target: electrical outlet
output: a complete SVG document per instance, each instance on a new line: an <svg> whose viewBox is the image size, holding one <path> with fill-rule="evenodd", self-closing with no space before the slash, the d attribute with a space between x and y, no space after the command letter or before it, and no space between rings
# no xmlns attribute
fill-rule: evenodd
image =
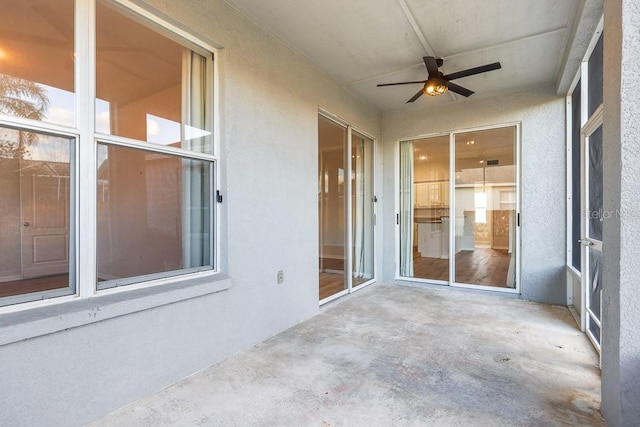
<svg viewBox="0 0 640 427"><path fill-rule="evenodd" d="M279 270L277 273L277 284L282 284L284 281L284 275L283 270Z"/></svg>

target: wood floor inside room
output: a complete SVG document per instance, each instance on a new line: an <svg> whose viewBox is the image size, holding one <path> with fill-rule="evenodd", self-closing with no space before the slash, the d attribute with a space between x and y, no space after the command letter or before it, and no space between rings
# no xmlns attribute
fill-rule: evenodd
<svg viewBox="0 0 640 427"><path fill-rule="evenodd" d="M322 300L339 292L345 289L344 274L320 272L319 279L319 300Z"/></svg>
<svg viewBox="0 0 640 427"><path fill-rule="evenodd" d="M460 283L473 284L507 288L508 269L511 255L505 250L486 248L476 248L475 250L457 252L456 257L455 282ZM447 281L449 280L449 259L420 257L418 252L414 250L414 273L413 277L418 278Z"/></svg>
<svg viewBox="0 0 640 427"><path fill-rule="evenodd" d="M329 297L346 289L345 278L344 274L340 273L336 273L320 272L319 277L319 300ZM352 286L355 287L371 279L354 277L352 280Z"/></svg>
<svg viewBox="0 0 640 427"><path fill-rule="evenodd" d="M68 274L59 274L61 275L56 275L34 278L0 282L0 297L12 296L37 292L67 288L69 285L69 278Z"/></svg>
<svg viewBox="0 0 640 427"><path fill-rule="evenodd" d="M321 258L320 261L319 286L319 300L322 300L342 291L346 289L344 270L344 260L332 258ZM352 287L358 286L370 280L369 278L352 277Z"/></svg>
<svg viewBox="0 0 640 427"><path fill-rule="evenodd" d="M507 288L509 265L511 257L507 250L487 248L477 248L473 250L460 251L456 255L455 282L460 283ZM321 270L319 276L319 299L322 300L338 293L346 289L344 270L344 261L339 259L325 259L320 260ZM413 277L432 280L449 281L449 259L421 257L416 247L414 254ZM354 287L368 280L361 278L352 278Z"/></svg>

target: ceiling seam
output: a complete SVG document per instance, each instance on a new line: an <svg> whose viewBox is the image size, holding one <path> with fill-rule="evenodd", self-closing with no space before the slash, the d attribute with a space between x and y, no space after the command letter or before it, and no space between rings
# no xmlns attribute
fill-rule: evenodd
<svg viewBox="0 0 640 427"><path fill-rule="evenodd" d="M467 55L507 46L521 42L535 39L547 36L566 31L567 27L563 26L555 29L538 33L533 34L523 37L483 47L466 51L464 51L448 55L443 57L443 59L450 59L459 56Z"/></svg>
<svg viewBox="0 0 640 427"><path fill-rule="evenodd" d="M436 56L435 52L429 43L419 26L416 20L408 6L405 0L397 0L402 10L414 32L424 49L427 54L431 56Z"/></svg>

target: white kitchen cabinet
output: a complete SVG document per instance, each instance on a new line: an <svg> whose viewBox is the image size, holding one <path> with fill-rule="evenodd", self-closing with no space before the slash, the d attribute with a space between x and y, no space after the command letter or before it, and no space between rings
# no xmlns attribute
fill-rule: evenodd
<svg viewBox="0 0 640 427"><path fill-rule="evenodd" d="M448 182L418 182L414 184L414 198L415 207L419 208L438 207L448 206L449 194Z"/></svg>
<svg viewBox="0 0 640 427"><path fill-rule="evenodd" d="M429 190L428 183L422 182L414 183L415 205L417 207L429 207Z"/></svg>

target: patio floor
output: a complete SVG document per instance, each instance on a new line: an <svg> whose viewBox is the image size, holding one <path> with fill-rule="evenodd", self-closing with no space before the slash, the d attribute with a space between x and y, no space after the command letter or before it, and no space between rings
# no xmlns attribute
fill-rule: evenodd
<svg viewBox="0 0 640 427"><path fill-rule="evenodd" d="M93 424L99 426L221 425L304 426L505 425L605 425L599 413L600 399L600 380L597 354L585 336L580 332L567 308L533 303L492 294L445 288L428 288L381 284L371 286L325 309L318 315L264 342L117 411Z"/></svg>

